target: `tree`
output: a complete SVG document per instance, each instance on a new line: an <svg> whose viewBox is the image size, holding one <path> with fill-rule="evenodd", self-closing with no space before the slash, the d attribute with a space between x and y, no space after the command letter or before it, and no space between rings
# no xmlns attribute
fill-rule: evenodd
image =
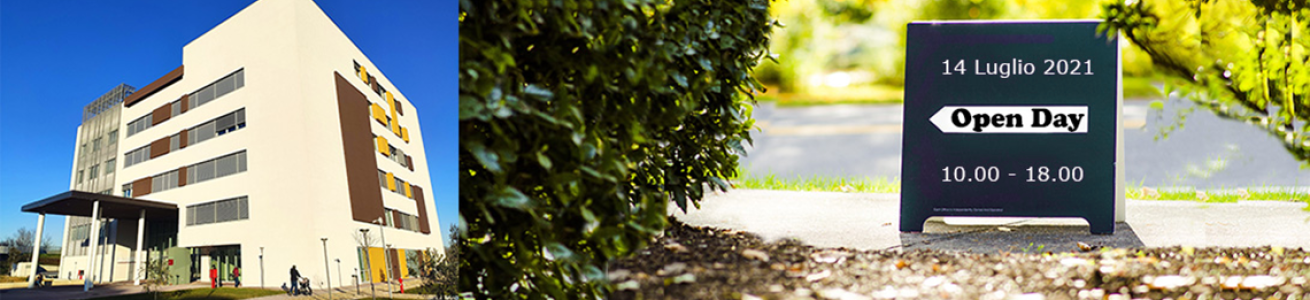
<svg viewBox="0 0 1310 300"><path fill-rule="evenodd" d="M1222 117L1244 121L1276 137L1292 155L1310 167L1310 105L1310 37L1307 33L1310 15L1306 0L1198 0L1106 2L1103 6L1104 32L1120 32L1150 56L1156 68L1175 78L1168 83L1188 99Z"/></svg>
<svg viewBox="0 0 1310 300"><path fill-rule="evenodd" d="M35 234L33 230L24 227L20 228L9 237L1 241L0 244L9 248L8 258L0 268L0 272L4 274L8 274L11 267L18 263L25 262L31 262L33 245ZM42 238L40 252L46 252L51 246L50 238L47 235Z"/></svg>
<svg viewBox="0 0 1310 300"><path fill-rule="evenodd" d="M420 266L420 276L425 280L425 286L420 289L446 297L458 295L457 284L459 261L459 243L452 243L441 251L429 248L424 252L415 254ZM452 225L450 228L450 236L455 237L457 233L457 227Z"/></svg>
<svg viewBox="0 0 1310 300"><path fill-rule="evenodd" d="M158 299L160 290L162 286L167 284L168 266L165 258L161 257L154 259L148 259L142 267L141 272L147 277L141 282L146 292L151 294L153 299Z"/></svg>
<svg viewBox="0 0 1310 300"><path fill-rule="evenodd" d="M726 189L749 137L752 94L763 89L750 72L768 53L766 47L771 26L768 0L718 1L605 0L589 1L538 1L492 0L460 2L460 146L460 214L465 228L460 243L459 288L480 299L592 299L606 297L609 287L600 266L643 247L668 224L666 217L669 201L684 209L697 204L707 189Z"/></svg>

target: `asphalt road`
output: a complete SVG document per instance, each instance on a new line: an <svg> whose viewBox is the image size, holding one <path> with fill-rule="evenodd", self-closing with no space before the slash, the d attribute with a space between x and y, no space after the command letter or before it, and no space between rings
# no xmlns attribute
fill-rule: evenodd
<svg viewBox="0 0 1310 300"><path fill-rule="evenodd" d="M1123 115L1126 164L1126 180L1133 184L1157 187L1187 186L1205 189L1272 186L1305 188L1310 185L1310 169L1304 169L1281 145L1277 139L1250 125L1217 117L1206 109L1197 109L1187 116L1183 126L1164 137L1158 133L1178 120L1177 111L1192 105L1185 101L1166 101L1165 111L1149 111L1149 101L1126 101ZM763 103L753 112L761 131L752 131L755 142L741 161L743 167L753 174L774 173L784 178L824 176L900 177L902 107L898 105L840 105L778 108L771 103Z"/></svg>

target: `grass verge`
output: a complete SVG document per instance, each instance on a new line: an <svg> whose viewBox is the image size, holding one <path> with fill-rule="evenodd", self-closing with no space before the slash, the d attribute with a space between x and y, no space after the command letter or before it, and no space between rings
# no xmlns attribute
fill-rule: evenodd
<svg viewBox="0 0 1310 300"><path fill-rule="evenodd" d="M899 193L900 183L899 179L882 177L872 178L861 176L838 177L834 176L820 176L788 178L782 178L772 173L754 174L744 170L738 170L739 176L732 180L737 188L750 189L777 190L840 192L877 193Z"/></svg>
<svg viewBox="0 0 1310 300"><path fill-rule="evenodd" d="M826 89L815 89L804 94L790 93L768 93L757 96L757 100L763 102L774 102L781 107L787 107L842 104L899 104L903 102L903 88L894 86L879 85Z"/></svg>
<svg viewBox="0 0 1310 300"><path fill-rule="evenodd" d="M736 188L747 189L836 192L869 193L900 193L900 178L853 176L842 177L818 175L807 177L783 178L771 172L753 173L743 169L738 169L739 176L731 180ZM1234 203L1240 200L1269 201L1292 201L1310 203L1310 192L1288 188L1268 187L1224 189L1198 192L1194 187L1158 188L1143 187L1140 183L1129 183L1125 190L1127 199L1154 200L1171 200L1194 201L1210 203Z"/></svg>
<svg viewBox="0 0 1310 300"><path fill-rule="evenodd" d="M231 300L252 298L280 294L284 294L284 292L271 290L248 288L220 288L214 289L201 288L187 290L160 292L157 298L150 293L143 293L97 298L91 300L201 300Z"/></svg>
<svg viewBox="0 0 1310 300"><path fill-rule="evenodd" d="M1150 77L1123 77L1123 94L1124 98L1145 98L1156 99L1163 98L1163 94L1161 92L1154 84L1160 80L1158 78Z"/></svg>
<svg viewBox="0 0 1310 300"><path fill-rule="evenodd" d="M27 277L14 276L0 275L0 283L19 282L25 282L27 281Z"/></svg>

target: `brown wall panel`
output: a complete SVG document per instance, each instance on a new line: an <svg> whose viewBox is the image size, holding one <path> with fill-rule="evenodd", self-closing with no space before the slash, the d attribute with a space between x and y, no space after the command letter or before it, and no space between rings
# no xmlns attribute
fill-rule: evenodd
<svg viewBox="0 0 1310 300"><path fill-rule="evenodd" d="M344 161L346 169L346 177L351 205L353 219L362 222L371 222L383 216L385 212L374 152L374 141L369 122L370 116L365 95L357 89L338 73L334 73L343 145Z"/></svg>
<svg viewBox="0 0 1310 300"><path fill-rule="evenodd" d="M133 191L132 196L134 198L138 198L150 194L152 190L152 177L145 177L132 182L132 187Z"/></svg>
<svg viewBox="0 0 1310 300"><path fill-rule="evenodd" d="M179 134L179 148L186 148L188 145L189 134L189 130L183 129Z"/></svg>
<svg viewBox="0 0 1310 300"><path fill-rule="evenodd" d="M189 94L184 94L180 99L181 106L180 110L183 114L189 110Z"/></svg>
<svg viewBox="0 0 1310 300"><path fill-rule="evenodd" d="M184 71L184 66L179 66L179 67L153 82L129 95L124 101L124 104L127 108L132 106L161 89L173 83L182 78Z"/></svg>
<svg viewBox="0 0 1310 300"><path fill-rule="evenodd" d="M170 149L169 145L171 137L165 137L151 143L150 145L151 149L150 158L154 158L168 153Z"/></svg>
<svg viewBox="0 0 1310 300"><path fill-rule="evenodd" d="M187 168L188 167L184 166L178 169L178 186L185 186L187 182L188 177L187 176Z"/></svg>
<svg viewBox="0 0 1310 300"><path fill-rule="evenodd" d="M398 277L401 275L400 270L400 265L399 261L403 259L408 259L405 257L400 255L399 249L390 249L391 260L390 261L391 275Z"/></svg>
<svg viewBox="0 0 1310 300"><path fill-rule="evenodd" d="M157 108L152 112L153 118L152 126L163 122L167 120L171 117L171 108L172 104L171 102Z"/></svg>
<svg viewBox="0 0 1310 300"><path fill-rule="evenodd" d="M406 160L406 165L409 167L407 168L411 171L414 171L414 167L412 158L409 154L405 156Z"/></svg>
<svg viewBox="0 0 1310 300"><path fill-rule="evenodd" d="M420 232L427 234L431 233L426 207L426 201L424 195L423 189L416 185L411 185L412 192L417 204L419 226Z"/></svg>

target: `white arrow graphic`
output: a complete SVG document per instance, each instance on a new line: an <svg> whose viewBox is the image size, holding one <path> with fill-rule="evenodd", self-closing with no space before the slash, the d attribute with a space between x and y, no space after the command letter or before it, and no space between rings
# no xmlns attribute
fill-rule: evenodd
<svg viewBox="0 0 1310 300"><path fill-rule="evenodd" d="M1087 106L944 106L928 119L943 133L953 133L968 134L973 133L994 134L1015 133L1019 134L1032 133L1042 134L1077 133L1086 133L1089 122Z"/></svg>

